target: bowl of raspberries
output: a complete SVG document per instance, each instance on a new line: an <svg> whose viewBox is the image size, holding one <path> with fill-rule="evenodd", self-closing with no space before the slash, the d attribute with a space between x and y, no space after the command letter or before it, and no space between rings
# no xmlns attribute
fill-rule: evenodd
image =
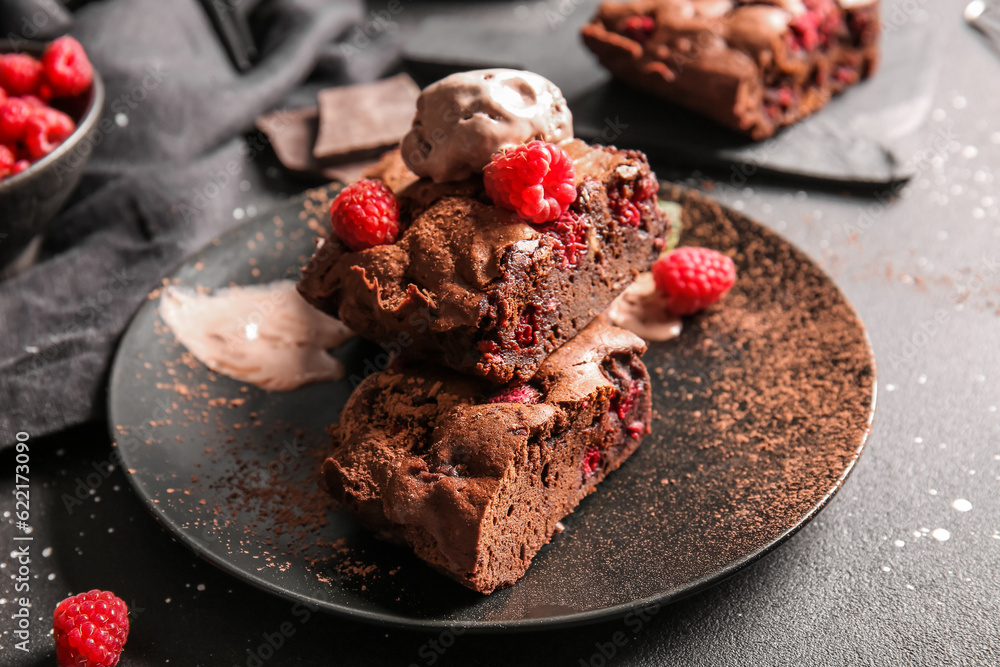
<svg viewBox="0 0 1000 667"><path fill-rule="evenodd" d="M64 204L77 185L94 146L92 139L104 103L104 89L81 44L71 36L65 36L48 43L0 40L0 276L11 274L30 263L40 244L46 226Z"/></svg>

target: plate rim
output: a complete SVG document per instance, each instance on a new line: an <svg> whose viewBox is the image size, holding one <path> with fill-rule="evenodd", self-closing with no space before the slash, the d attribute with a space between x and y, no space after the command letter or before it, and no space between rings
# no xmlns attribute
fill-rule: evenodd
<svg viewBox="0 0 1000 667"><path fill-rule="evenodd" d="M122 353L126 339L133 335L135 322L147 309L156 309L156 301L147 298L130 317L116 347L106 391L109 434L111 438L113 451L118 453L126 478L149 512L161 527L200 557L227 573L259 589L332 615L385 627L414 630L457 630L485 634L515 631L539 631L586 625L622 618L633 612L654 607L658 609L711 588L753 565L783 545L818 515L838 493L856 466L870 439L877 404L878 366L867 328L854 306L830 275L807 253L776 231L737 210L730 208L695 189L676 183L661 180L661 193L669 192L683 207L685 199L715 204L731 219L738 218L764 229L804 258L820 273L846 305L860 328L872 372L871 392L864 431L848 465L827 492L787 530L758 549L680 588L606 607L558 616L500 621L456 621L410 618L393 613L355 609L343 604L316 600L269 581L258 574L241 568L205 547L172 519L155 502L141 479L130 472L124 449L118 446L115 392L123 377L125 360ZM308 190L249 218L216 236L174 264L161 278L170 277L212 248L221 246L228 236L237 236L246 228L268 218L277 208L307 199ZM325 187L340 189L342 184L332 183Z"/></svg>

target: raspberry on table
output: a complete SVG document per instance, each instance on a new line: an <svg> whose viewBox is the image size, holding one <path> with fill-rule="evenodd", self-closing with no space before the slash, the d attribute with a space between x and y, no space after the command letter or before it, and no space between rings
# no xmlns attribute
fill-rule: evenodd
<svg viewBox="0 0 1000 667"><path fill-rule="evenodd" d="M22 139L25 131L26 123L35 110L28 102L16 97L10 97L0 105L0 142L9 145L14 145Z"/></svg>
<svg viewBox="0 0 1000 667"><path fill-rule="evenodd" d="M679 247L659 258L652 266L652 274L658 290L664 295L667 307L674 312L681 315L692 314L718 301L734 285L736 276L734 263L730 258L712 249L697 247Z"/></svg>
<svg viewBox="0 0 1000 667"><path fill-rule="evenodd" d="M484 182L487 193L496 205L516 212L521 217L534 224L541 224L558 219L576 199L575 170L571 159L564 149L554 144L541 141L533 141L495 153L490 163L484 170Z"/></svg>
<svg viewBox="0 0 1000 667"><path fill-rule="evenodd" d="M16 96L35 93L39 90L43 75L43 66L38 60L27 54L12 53L0 56L0 85L6 92L7 96Z"/></svg>
<svg viewBox="0 0 1000 667"><path fill-rule="evenodd" d="M0 88L0 104L2 104L7 100L8 96L5 90L1 87Z"/></svg>
<svg viewBox="0 0 1000 667"><path fill-rule="evenodd" d="M55 40L48 45L42 57L42 65L44 69L45 81L49 86L54 96L72 97L85 92L90 86L93 80L93 68L81 44L74 38L70 36L64 36Z"/></svg>
<svg viewBox="0 0 1000 667"><path fill-rule="evenodd" d="M0 179L13 173L14 167L17 161L14 151L7 146L0 143Z"/></svg>
<svg viewBox="0 0 1000 667"><path fill-rule="evenodd" d="M333 201L330 212L333 229L339 239L349 248L354 251L360 251L376 246L394 243L398 237L400 229L400 206L391 189L379 180L363 179L344 188Z"/></svg>
<svg viewBox="0 0 1000 667"><path fill-rule="evenodd" d="M64 599L55 609L53 621L58 667L112 667L117 664L129 633L128 609L125 602L110 592L94 590Z"/></svg>
<svg viewBox="0 0 1000 667"><path fill-rule="evenodd" d="M37 160L49 154L72 134L76 128L74 121L67 115L57 110L49 108L34 109L32 114L25 123L22 139L32 159Z"/></svg>
<svg viewBox="0 0 1000 667"><path fill-rule="evenodd" d="M11 170L10 175L15 175L20 173L24 171L31 166L31 162L26 159L19 159L14 164Z"/></svg>

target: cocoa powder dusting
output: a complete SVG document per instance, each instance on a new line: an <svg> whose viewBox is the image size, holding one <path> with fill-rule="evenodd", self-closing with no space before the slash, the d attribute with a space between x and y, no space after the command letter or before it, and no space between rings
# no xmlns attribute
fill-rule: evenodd
<svg viewBox="0 0 1000 667"><path fill-rule="evenodd" d="M669 343L646 354L646 363L653 365L657 356L666 361L651 369L653 377L663 381L653 405L677 442L661 437L664 448L696 448L700 453L677 451L677 467L685 472L659 480L658 486L690 506L718 507L720 512L705 519L704 536L725 534L734 554L761 547L775 538L775 531L789 528L822 504L847 474L859 454L870 427L875 377L870 347L856 313L824 274L799 251L746 219L694 193L676 187L667 196L683 203L685 218L683 244L712 247L731 256L737 265L739 281L721 303L686 321L680 343L686 353L672 355ZM644 447L658 447L655 435Z"/></svg>

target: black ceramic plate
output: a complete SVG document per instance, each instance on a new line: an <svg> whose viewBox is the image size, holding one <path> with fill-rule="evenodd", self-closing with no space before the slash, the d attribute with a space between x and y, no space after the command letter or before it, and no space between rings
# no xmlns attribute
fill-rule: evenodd
<svg viewBox="0 0 1000 667"><path fill-rule="evenodd" d="M831 499L856 461L869 431L875 393L874 364L862 325L835 286L808 258L756 222L677 188L667 193L682 202L690 243L714 245L735 255L741 278L724 303L689 321L679 339L652 345L644 358L655 383L653 429L635 455L563 522L567 528L539 553L526 576L514 586L483 597L432 571L405 550L376 541L346 513L332 509L316 487L317 467L327 443L324 428L335 420L352 387L350 380L316 385L285 393L269 393L211 373L178 346L158 315L155 294L137 313L119 347L110 383L110 418L121 461L136 491L163 525L200 555L234 575L278 595L342 615L395 625L495 630L575 624L628 613L694 593L748 566L792 535ZM175 285L214 287L294 278L306 259L329 192L318 190L229 232L183 263L169 278ZM356 340L337 351L351 375L362 376L382 350ZM836 330L833 345L798 333ZM801 400L807 394L821 397L811 406Z"/></svg>

